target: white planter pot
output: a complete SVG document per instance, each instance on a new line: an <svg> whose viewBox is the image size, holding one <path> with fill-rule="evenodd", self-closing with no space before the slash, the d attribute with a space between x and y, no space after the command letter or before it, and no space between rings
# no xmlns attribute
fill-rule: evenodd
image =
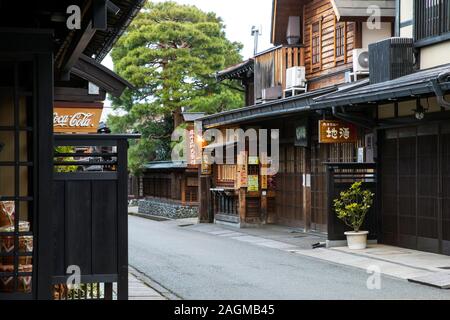
<svg viewBox="0 0 450 320"><path fill-rule="evenodd" d="M369 232L367 231L358 231L360 232L348 231L350 232L345 232L345 234L347 238L347 242L349 249L357 250L364 249L366 248L367 244L367 236Z"/></svg>

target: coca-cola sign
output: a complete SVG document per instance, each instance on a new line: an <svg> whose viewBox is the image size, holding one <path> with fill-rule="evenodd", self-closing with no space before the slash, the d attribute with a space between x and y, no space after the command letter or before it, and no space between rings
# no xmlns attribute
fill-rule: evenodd
<svg viewBox="0 0 450 320"><path fill-rule="evenodd" d="M102 110L99 104L88 105L90 104L84 104L80 107L76 106L69 106L66 104L63 105L55 103L53 115L54 132L79 133L92 133L97 132Z"/></svg>

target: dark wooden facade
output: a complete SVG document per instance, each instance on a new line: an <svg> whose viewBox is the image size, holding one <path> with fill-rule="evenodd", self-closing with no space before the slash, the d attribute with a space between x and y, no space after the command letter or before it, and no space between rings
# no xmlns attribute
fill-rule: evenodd
<svg viewBox="0 0 450 320"><path fill-rule="evenodd" d="M160 162L147 164L140 178L141 188L141 197L146 198L153 198L180 204L196 206L199 200L198 193L198 167L189 167L185 164L171 166L172 162L167 162L165 166Z"/></svg>
<svg viewBox="0 0 450 320"><path fill-rule="evenodd" d="M127 278L127 242L105 244L109 247L103 256L99 249L100 243L94 244L90 263L84 254L74 259L78 246L73 236L86 220L65 220L73 238L65 244L65 257L55 246L58 237L65 232L64 228L58 230L52 207L55 201L53 114L53 103L56 98L66 101L103 101L106 92L115 89L122 90L126 84L109 80L105 81L96 95L88 95L88 81L97 83L99 73L93 72L91 58L87 64L77 64L82 55L95 56L97 68L101 58L105 56L119 35L118 31L127 26L138 10L143 1L124 1L119 4L120 13L108 11L102 22L101 15L95 15L92 2L78 1L41 1L26 5L16 2L2 2L0 13L0 143L0 201L15 209L5 224L5 209L2 213L0 236L3 245L8 244L11 251L0 250L0 300L19 299L55 299L54 285L62 282L60 268L56 273L55 266L64 258L70 258L63 263L83 265L82 285L95 282L109 283L120 282L122 288L126 287ZM115 229L118 233L122 232L119 226L126 227L126 177L117 173L116 178L108 177L118 183L116 196L117 202L112 204L116 214ZM82 27L76 31L68 29L64 20L51 18L65 16L68 5L79 5L82 9ZM98 228L103 220L111 222L114 214L107 217L97 212L110 208L103 203L105 198L92 206ZM70 206L63 208L67 214L73 213L79 204L72 201ZM111 250L117 250L116 260L120 265L111 266ZM109 269L115 276L110 279L98 277ZM88 177L78 175L73 185L81 184ZM101 242L107 238L99 235L107 229L94 228ZM123 171L126 161L126 155L116 164ZM83 71L83 75L71 75L73 68ZM119 299L127 299L127 291L123 289ZM97 6L95 10L107 10L105 1L102 6ZM78 144L88 144L82 137L78 137ZM119 148L126 153L126 139ZM117 239L125 239L122 233L117 235ZM92 199L90 194L83 200ZM102 178L100 184L109 180ZM112 294L101 298L112 298ZM109 83L112 87L103 88ZM85 76L94 76L90 80Z"/></svg>

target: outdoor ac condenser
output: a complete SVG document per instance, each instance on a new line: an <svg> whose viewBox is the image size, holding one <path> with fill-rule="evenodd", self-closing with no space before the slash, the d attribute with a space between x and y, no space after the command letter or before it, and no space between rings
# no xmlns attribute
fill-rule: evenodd
<svg viewBox="0 0 450 320"><path fill-rule="evenodd" d="M306 84L306 80L305 67L301 66L295 66L297 67L292 67L287 69L286 72L286 89L299 88L299 87L303 88Z"/></svg>
<svg viewBox="0 0 450 320"><path fill-rule="evenodd" d="M356 74L361 74L363 73L368 74L369 72L369 53L368 49L353 49L353 73Z"/></svg>
<svg viewBox="0 0 450 320"><path fill-rule="evenodd" d="M392 37L375 43L369 44L370 83L378 83L391 80L413 73L415 61L414 52L414 40L411 38Z"/></svg>

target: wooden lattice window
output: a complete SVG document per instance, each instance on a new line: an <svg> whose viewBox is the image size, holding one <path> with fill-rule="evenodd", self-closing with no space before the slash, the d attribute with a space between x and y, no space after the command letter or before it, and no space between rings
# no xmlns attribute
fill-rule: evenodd
<svg viewBox="0 0 450 320"><path fill-rule="evenodd" d="M217 178L219 182L234 182L236 179L236 165L218 165L217 167L218 173Z"/></svg>
<svg viewBox="0 0 450 320"><path fill-rule="evenodd" d="M322 44L321 46L322 40L322 20L315 22L311 25L310 30L310 43L311 65L311 71L312 73L314 69L321 68Z"/></svg>
<svg viewBox="0 0 450 320"><path fill-rule="evenodd" d="M335 17L334 24L334 56L335 64L339 62L347 63L347 23L345 22L338 22L336 18Z"/></svg>

